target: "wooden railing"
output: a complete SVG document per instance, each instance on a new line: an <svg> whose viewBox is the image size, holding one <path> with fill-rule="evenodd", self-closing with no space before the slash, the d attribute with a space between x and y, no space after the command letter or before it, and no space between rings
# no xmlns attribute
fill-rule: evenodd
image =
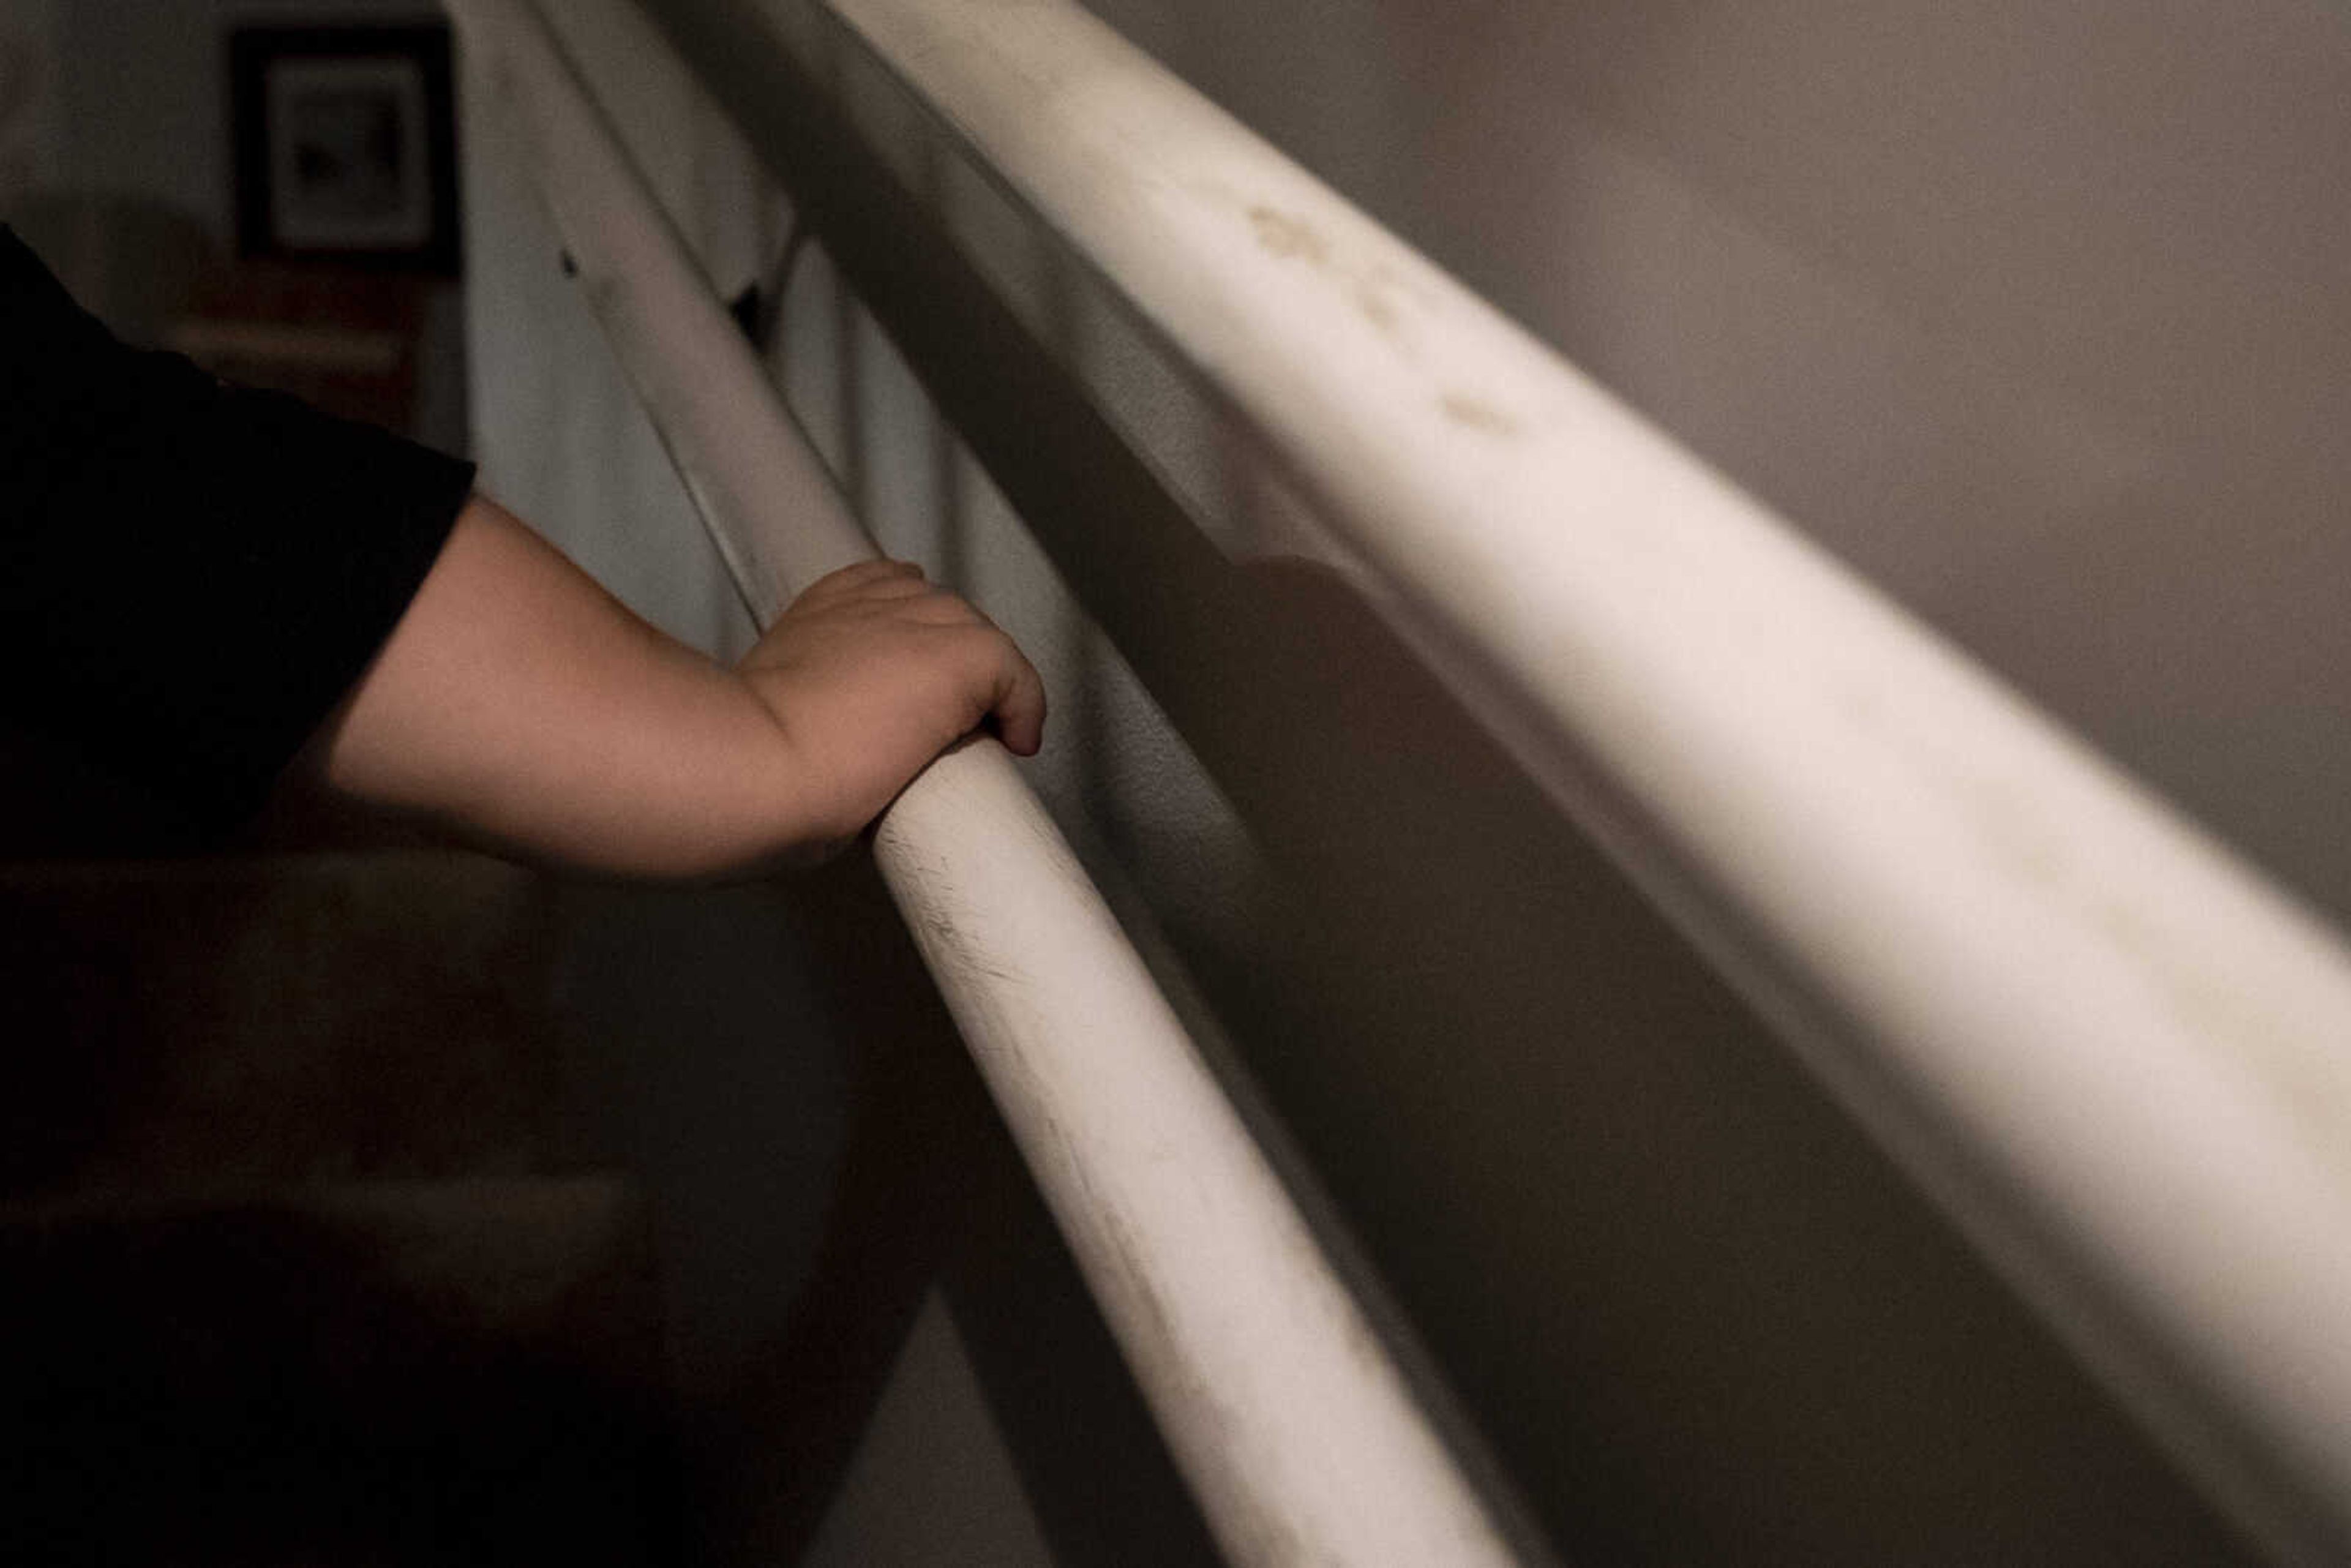
<svg viewBox="0 0 2351 1568"><path fill-rule="evenodd" d="M1065 0L745 0L785 48L816 19L892 72L1249 424L1378 583L1384 610L1573 820L1611 852L2214 1498L2281 1558L2321 1563L2351 1549L2351 962L2337 934L1482 301L1110 31ZM1004 757L983 742L942 759L889 815L879 841L891 883L1221 1539L1238 1561L1472 1563L1508 1553L1317 1255L1308 1234ZM755 612L771 615L792 586L867 548L528 8L517 0L464 0L454 6L530 128L542 183L594 302Z"/></svg>
<svg viewBox="0 0 2351 1568"><path fill-rule="evenodd" d="M935 762L886 812L874 848L886 882L1219 1542L1237 1563L1495 1564L1517 1563L1135 952L1000 745L977 737ZM759 366L528 0L459 0L451 9L524 130L537 178L580 283L754 617L764 625L817 576L874 553Z"/></svg>

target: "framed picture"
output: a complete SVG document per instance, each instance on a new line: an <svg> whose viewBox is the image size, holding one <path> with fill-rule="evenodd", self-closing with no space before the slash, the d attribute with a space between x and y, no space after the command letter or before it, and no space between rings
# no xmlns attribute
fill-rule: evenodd
<svg viewBox="0 0 2351 1568"><path fill-rule="evenodd" d="M458 263L457 193L449 32L444 24L351 27L241 26L229 37L239 243L242 254L455 273Z"/></svg>

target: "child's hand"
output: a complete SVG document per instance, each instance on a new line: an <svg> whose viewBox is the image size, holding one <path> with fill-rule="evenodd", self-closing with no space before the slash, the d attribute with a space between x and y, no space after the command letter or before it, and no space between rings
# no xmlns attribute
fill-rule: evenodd
<svg viewBox="0 0 2351 1568"><path fill-rule="evenodd" d="M1032 756L1040 747L1047 701L1039 674L1008 636L959 598L928 584L912 563L880 560L843 568L808 588L737 668L782 730L810 794L804 803L820 839L841 841L860 831L935 756L988 718L1014 753Z"/></svg>
<svg viewBox="0 0 2351 1568"><path fill-rule="evenodd" d="M851 840L939 752L989 717L1015 752L1035 752L1046 706L1039 676L1007 637L958 599L928 587L913 566L872 561L828 576L801 595L737 669L726 669L641 621L510 514L478 496L468 505L408 611L314 749L314 765L335 789L364 800L424 814L475 838L536 858L628 874L695 878L748 874L799 862Z"/></svg>

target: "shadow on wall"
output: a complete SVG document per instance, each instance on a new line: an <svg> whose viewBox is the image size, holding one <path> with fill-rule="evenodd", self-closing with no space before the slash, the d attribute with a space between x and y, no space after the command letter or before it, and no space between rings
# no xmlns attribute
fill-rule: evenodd
<svg viewBox="0 0 2351 1568"><path fill-rule="evenodd" d="M936 220L986 181L904 182L937 132L918 114L872 112L914 137L917 156L885 164L841 134L814 83L851 77L869 108L875 80L830 33L799 35L833 54L807 63L743 7L710 0L668 6L664 22L778 172L822 242L998 486L956 502L968 529L1009 503L1049 558L1044 597L1063 584L1114 643L1260 851L1246 921L1196 887L1201 864L1130 831L1151 814L1126 774L1093 763L1056 800L1079 841L1123 846L1131 876L1442 1370L1567 1558L1592 1563L2045 1561L2207 1563L2241 1560L2241 1545L1680 940L1510 762L1340 573L1299 560L1235 564L1208 541L1249 531L1184 503L1286 490L1209 402L1169 375L1144 331L1090 336L1119 314L1086 273L1017 217L1009 250L1047 260L1006 303L981 278L1010 208L951 213L959 253ZM921 415L862 435L925 461L931 428ZM1004 568L970 533L971 586ZM1057 693L1092 677L1081 662L1050 673Z"/></svg>

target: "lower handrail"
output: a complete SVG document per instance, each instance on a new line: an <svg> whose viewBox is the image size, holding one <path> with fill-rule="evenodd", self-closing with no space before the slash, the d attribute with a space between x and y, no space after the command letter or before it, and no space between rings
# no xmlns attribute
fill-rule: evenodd
<svg viewBox="0 0 2351 1568"><path fill-rule="evenodd" d="M1518 1562L1119 926L1000 746L977 738L940 758L884 813L874 843L883 874L1223 1549L1238 1563L1492 1566ZM465 42L520 124L535 176L590 303L740 591L762 625L817 576L873 554L749 349L658 207L530 0L450 0Z"/></svg>

